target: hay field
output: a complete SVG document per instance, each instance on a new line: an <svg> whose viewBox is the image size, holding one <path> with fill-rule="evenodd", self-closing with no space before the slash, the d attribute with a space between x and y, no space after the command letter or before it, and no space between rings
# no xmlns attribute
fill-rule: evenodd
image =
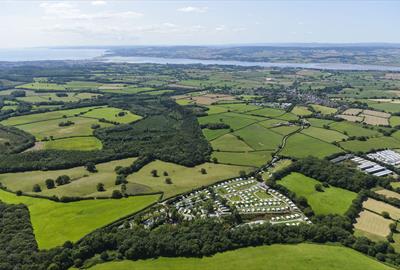
<svg viewBox="0 0 400 270"><path fill-rule="evenodd" d="M400 218L400 209L386 203L369 198L368 200L364 201L363 206L363 208L367 209L376 213L380 214L384 211L385 211L389 213L391 218L395 220L399 220Z"/></svg>
<svg viewBox="0 0 400 270"><path fill-rule="evenodd" d="M376 235L381 237L385 237L390 233L390 229L389 226L393 221L389 219L386 219L381 216L371 212L367 210L363 210L359 215L360 216L356 219L356 223L354 225L355 229L359 230L362 232L366 232L367 234L371 234Z"/></svg>

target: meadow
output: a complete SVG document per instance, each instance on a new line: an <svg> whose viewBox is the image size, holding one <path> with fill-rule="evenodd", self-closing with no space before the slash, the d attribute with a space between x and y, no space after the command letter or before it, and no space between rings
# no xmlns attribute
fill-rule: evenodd
<svg viewBox="0 0 400 270"><path fill-rule="evenodd" d="M340 143L340 146L347 150L354 152L368 152L375 149L395 148L399 148L400 144L400 141L392 137L381 136L383 137L373 138L368 139L365 141L353 140Z"/></svg>
<svg viewBox="0 0 400 270"><path fill-rule="evenodd" d="M61 245L66 241L76 241L92 231L108 224L115 220L136 212L153 203L160 197L158 195L138 196L120 199L89 200L67 203L59 203L48 200L23 196L16 196L15 194L0 190L0 200L8 204L16 204L21 203L27 205L29 210L36 240L40 249L47 249Z"/></svg>
<svg viewBox="0 0 400 270"><path fill-rule="evenodd" d="M163 258L133 261L126 261L110 262L96 265L90 268L92 270L123 270L127 269L144 270L183 270L190 269L194 270L207 269L233 270L238 269L258 270L265 269L296 270L322 269L327 270L345 269L362 270L366 269L373 270L385 270L394 269L362 254L354 250L340 246L309 244L285 245L275 244L270 246L251 247L220 253L210 257L198 258Z"/></svg>
<svg viewBox="0 0 400 270"><path fill-rule="evenodd" d="M327 115L333 114L337 112L337 109L335 108L325 106L314 104L312 104L311 107L317 112L322 114Z"/></svg>
<svg viewBox="0 0 400 270"><path fill-rule="evenodd" d="M343 152L343 150L333 145L311 137L303 134L296 134L288 138L285 146L280 154L284 156L292 157L297 158L301 158L309 156L313 156L321 158L337 153Z"/></svg>
<svg viewBox="0 0 400 270"><path fill-rule="evenodd" d="M343 139L347 139L348 137L342 133L338 132L338 131L321 128L313 127L312 126L308 128L301 131L301 133L302 133L320 140L331 143L333 142L340 141Z"/></svg>
<svg viewBox="0 0 400 270"><path fill-rule="evenodd" d="M80 137L64 138L55 140L47 141L44 142L44 149L70 150L78 150L83 151L98 150L102 149L102 144L100 140L95 137L91 136L87 136L89 137Z"/></svg>
<svg viewBox="0 0 400 270"><path fill-rule="evenodd" d="M77 196L81 197L98 196L111 196L112 191L115 189L120 189L120 187L115 185L116 174L114 170L116 166L127 166L131 165L135 158L128 158L126 159L118 160L97 164L95 168L99 171L95 173L88 172L83 166L69 169L59 170L35 171L0 174L0 181L4 186L13 191L21 190L21 191L33 194L32 188L36 184L40 185L42 191L36 194L48 196L52 196L54 195L59 197L66 196ZM51 189L47 189L45 183L46 178L55 180L60 175L68 175L71 179L71 183ZM103 183L105 188L105 192L98 192L96 186L99 182Z"/></svg>
<svg viewBox="0 0 400 270"><path fill-rule="evenodd" d="M308 203L316 214L336 214L343 215L347 211L351 204L354 199L356 198L357 194L353 192L331 186L327 188L323 187L323 192L315 191L315 184L321 184L320 182L312 178L303 175L298 173L292 173L285 177L277 183L284 186L299 196L303 196L307 199Z"/></svg>
<svg viewBox="0 0 400 270"><path fill-rule="evenodd" d="M279 134L267 129L262 126L257 124L254 124L234 132L235 135L243 139L249 146L255 150L273 150L277 148L282 142L283 136Z"/></svg>
<svg viewBox="0 0 400 270"><path fill-rule="evenodd" d="M105 119L109 121L116 122L123 124L125 124L133 122L138 120L142 118L141 116L131 113L132 112L121 110L123 109L108 107L104 107L95 109L92 110L87 112L82 116L89 117L90 117L98 119ZM120 114L124 113L123 114L125 115L118 115Z"/></svg>
<svg viewBox="0 0 400 270"><path fill-rule="evenodd" d="M264 165L271 161L272 157L272 151L263 151L241 152L228 152L216 151L212 153L212 157L217 159L218 163L227 164L246 166L259 167Z"/></svg>
<svg viewBox="0 0 400 270"><path fill-rule="evenodd" d="M139 171L128 176L127 179L129 183L127 186L128 188L128 192L135 194L154 192L164 192L164 199L181 193L186 192L199 187L209 185L218 181L238 176L240 171L250 172L252 168L243 166L237 166L220 164L206 163L192 167L188 167L156 160L145 166ZM157 177L153 177L151 171L153 170L157 170ZM166 184L166 178L170 178L173 184ZM202 168L206 169L206 174L201 173ZM168 175L167 176L163 175L165 171Z"/></svg>
<svg viewBox="0 0 400 270"><path fill-rule="evenodd" d="M349 136L365 136L369 137L379 135L381 134L378 131L364 128L358 124L346 121L341 121L339 122L334 122L328 125L332 128L330 129L336 130Z"/></svg>
<svg viewBox="0 0 400 270"><path fill-rule="evenodd" d="M291 113L292 113L299 116L307 116L312 114L312 112L305 106L296 106L292 109Z"/></svg>

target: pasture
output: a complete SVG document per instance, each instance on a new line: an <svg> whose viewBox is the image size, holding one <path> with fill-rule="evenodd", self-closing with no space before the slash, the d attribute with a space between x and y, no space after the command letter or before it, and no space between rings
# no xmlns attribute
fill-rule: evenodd
<svg viewBox="0 0 400 270"><path fill-rule="evenodd" d="M291 113L292 113L299 116L307 116L312 114L312 112L305 106L296 106L292 109Z"/></svg>
<svg viewBox="0 0 400 270"><path fill-rule="evenodd" d="M66 196L78 196L82 197L95 196L110 196L114 189L120 189L120 187L115 185L116 174L114 170L116 166L129 166L136 158L128 158L126 159L118 160L97 164L96 167L98 171L97 173L90 173L82 166L69 169L60 170L36 171L0 174L0 181L4 186L13 191L21 190L21 191L34 194L32 190L33 185L37 184L41 186L42 191L38 194L49 196L53 196L54 195L59 197ZM60 175L68 175L71 179L71 183L53 188L54 189L47 189L45 183L46 178L55 180ZM103 183L106 191L97 193L96 186L99 182Z"/></svg>
<svg viewBox="0 0 400 270"><path fill-rule="evenodd" d="M212 158L217 158L218 163L238 165L245 166L259 167L268 163L272 158L272 151L264 151L242 152L222 152L216 151L212 153Z"/></svg>
<svg viewBox="0 0 400 270"><path fill-rule="evenodd" d="M334 122L328 125L333 129L336 130L349 136L365 136L369 137L379 135L381 134L378 131L371 129L364 128L360 125L359 124L346 121L342 121L338 122Z"/></svg>
<svg viewBox="0 0 400 270"><path fill-rule="evenodd" d="M209 185L218 181L238 176L241 170L248 172L252 169L250 167L226 165L222 164L205 163L194 167L187 167L157 160L145 166L138 172L132 174L127 177L129 184L127 185L129 193L136 194L154 192L164 192L164 198L171 197L180 193L186 192L199 187ZM153 170L157 170L157 177L153 177L151 171ZM171 178L172 184L167 184L165 180L167 178ZM206 174L201 173L202 168L206 169ZM164 172L167 172L168 176L164 176Z"/></svg>
<svg viewBox="0 0 400 270"><path fill-rule="evenodd" d="M31 221L36 239L40 249L47 249L61 245L68 240L74 242L96 229L110 223L115 220L136 212L156 201L159 197L158 195L138 196L120 199L89 200L67 203L58 203L49 200L16 195L2 190L0 190L0 200L8 204L16 204L21 203L27 205L31 217Z"/></svg>
<svg viewBox="0 0 400 270"><path fill-rule="evenodd" d="M389 137L384 136L376 138L376 137L368 139L365 141L353 140L344 142L340 142L340 146L347 150L354 152L367 152L371 151L375 149L396 148L400 148L400 142L394 138L390 137Z"/></svg>
<svg viewBox="0 0 400 270"><path fill-rule="evenodd" d="M44 149L70 150L78 150L83 151L98 150L102 149L102 144L100 140L93 136L89 136L87 137L76 137L59 139L55 140L47 141L44 142Z"/></svg>
<svg viewBox="0 0 400 270"><path fill-rule="evenodd" d="M322 128L312 127L312 126L308 128L301 131L301 133L302 133L320 140L331 143L337 141L342 141L340 140L345 139L349 138L345 135L337 131Z"/></svg>
<svg viewBox="0 0 400 270"><path fill-rule="evenodd" d="M198 258L162 258L133 261L124 260L126 261L110 262L96 265L90 270L124 270L128 269L143 270L184 270L188 269L195 270L212 269L229 270L240 269L255 270L268 269L291 270L308 270L312 269L335 270L340 269L367 270L392 270L394 269L362 254L352 249L340 246L311 244L284 245L280 244L269 245L271 246L250 247L216 254L210 257Z"/></svg>
<svg viewBox="0 0 400 270"><path fill-rule="evenodd" d="M312 178L306 176L299 173L292 173L285 177L277 183L284 186L299 196L304 196L315 213L316 214L336 214L343 215L347 211L351 204L354 199L356 198L357 194L353 192L331 186L327 188L323 188L323 192L315 191L315 185L320 183L320 182Z"/></svg>
<svg viewBox="0 0 400 270"><path fill-rule="evenodd" d="M315 111L324 115L327 115L334 114L338 111L336 110L338 109L334 108L321 105L313 104L311 106Z"/></svg>
<svg viewBox="0 0 400 270"><path fill-rule="evenodd" d="M279 118L285 114L286 113L284 110L272 108L261 108L263 109L254 110L256 111L251 111L250 114L255 115L272 118Z"/></svg>
<svg viewBox="0 0 400 270"><path fill-rule="evenodd" d="M328 125L334 122L332 120L328 120L315 118L307 118L307 120L310 124L310 125L314 127L318 127L322 128L324 125Z"/></svg>
<svg viewBox="0 0 400 270"><path fill-rule="evenodd" d="M243 139L249 146L255 150L273 150L277 148L282 142L283 136L268 129L258 124L254 124L234 132L235 135Z"/></svg>
<svg viewBox="0 0 400 270"><path fill-rule="evenodd" d="M77 116L93 109L98 108L98 106L95 106L91 107L86 107L67 110L60 110L49 112L32 114L21 116L12 117L0 122L1 124L11 126L21 125L36 122L46 121L54 119L59 119L64 117L68 117Z"/></svg>
<svg viewBox="0 0 400 270"><path fill-rule="evenodd" d="M211 145L214 150L227 151L253 151L253 149L247 144L242 140L240 140L235 136L231 134L226 134L212 141L211 140Z"/></svg>
<svg viewBox="0 0 400 270"><path fill-rule="evenodd" d="M291 157L297 158L301 158L309 156L313 156L321 158L337 153L343 152L341 149L333 145L311 137L303 134L296 134L289 137L287 140L286 144L281 153L281 155Z"/></svg>
<svg viewBox="0 0 400 270"><path fill-rule="evenodd" d="M133 122L138 120L142 118L141 116L130 113L132 112L122 110L122 109L110 107L101 107L103 108L99 108L91 110L82 115L88 117L99 119L104 119L108 121L122 123L120 124L125 124Z"/></svg>

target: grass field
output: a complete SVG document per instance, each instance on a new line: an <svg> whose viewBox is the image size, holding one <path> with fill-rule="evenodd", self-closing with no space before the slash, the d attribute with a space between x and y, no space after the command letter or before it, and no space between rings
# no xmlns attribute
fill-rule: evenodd
<svg viewBox="0 0 400 270"><path fill-rule="evenodd" d="M231 128L235 130L246 126L256 122L257 120L247 118L243 117L240 117L240 115L231 116L227 115L225 113L223 114L214 114L207 116L198 118L199 123L201 124L214 123L223 123L228 124Z"/></svg>
<svg viewBox="0 0 400 270"><path fill-rule="evenodd" d="M68 240L75 242L88 233L115 220L140 210L157 200L159 196L155 195L131 197L117 200L110 199L106 200L91 200L67 203L58 203L45 199L41 199L15 195L6 191L0 190L0 200L9 204L16 204L21 203L28 206L34 231L34 233L40 249L46 249L61 245Z"/></svg>
<svg viewBox="0 0 400 270"><path fill-rule="evenodd" d="M97 265L89 269L92 270L124 270L128 269L143 270L185 270L189 269L194 270L234 270L238 269L257 270L273 269L286 270L335 270L340 269L367 270L385 270L394 269L362 254L352 249L339 246L309 244L287 245L276 244L270 246L250 247L227 252L219 253L211 257L197 258L161 258L150 260L129 261L111 262Z"/></svg>
<svg viewBox="0 0 400 270"><path fill-rule="evenodd" d="M333 114L337 112L337 109L335 108L333 108L325 106L314 104L310 106L317 112L325 115Z"/></svg>
<svg viewBox="0 0 400 270"><path fill-rule="evenodd" d="M83 107L85 108L81 108L66 110L61 110L50 112L34 114L32 114L21 116L12 117L1 122L1 124L11 126L20 125L30 123L32 122L47 121L51 119L58 119L63 117L64 116L71 117L86 112L90 110L99 107Z"/></svg>
<svg viewBox="0 0 400 270"><path fill-rule="evenodd" d="M77 167L69 169L60 170L38 171L34 171L15 173L0 174L0 183L1 183L12 191L20 190L24 192L33 193L32 191L33 185L40 184L42 191L38 194L50 196L55 195L59 197L64 196L110 196L114 189L120 189L120 187L115 185L116 174L114 170L116 166L129 166L136 158L128 158L126 159L118 160L97 164L96 167L98 171L97 173L90 173L83 167ZM60 175L67 175L72 179L72 183L51 189L47 189L45 185L45 179L51 179L55 180ZM98 182L104 183L106 191L100 193L95 189Z"/></svg>
<svg viewBox="0 0 400 270"><path fill-rule="evenodd" d="M257 124L254 124L234 132L234 134L241 137L247 144L255 150L273 150L277 148L282 142L283 136L269 130L262 126Z"/></svg>
<svg viewBox="0 0 400 270"><path fill-rule="evenodd" d="M332 120L328 120L315 118L308 118L307 121L310 122L311 126L316 127L320 127L321 129L324 125L328 125L334 122Z"/></svg>
<svg viewBox="0 0 400 270"><path fill-rule="evenodd" d="M296 134L289 137L285 146L281 153L283 156L287 156L296 158L300 158L309 156L313 156L321 158L337 153L342 152L341 149L333 145L311 137L306 135L300 134Z"/></svg>
<svg viewBox="0 0 400 270"><path fill-rule="evenodd" d="M271 161L272 157L272 152L268 151L241 152L219 152L215 151L217 152L213 152L212 157L217 159L219 163L232 164L237 165L248 166L259 167Z"/></svg>
<svg viewBox="0 0 400 270"><path fill-rule="evenodd" d="M386 219L379 215L366 210L363 210L359 215L359 216L356 220L356 222L353 227L357 230L356 235L362 235L368 237L372 239L376 236L385 238L390 232L389 226L393 221L389 219Z"/></svg>
<svg viewBox="0 0 400 270"><path fill-rule="evenodd" d="M262 108L264 109L260 109L253 111L251 111L250 114L256 115L273 118L278 118L286 113L285 112L285 111L279 109L271 108Z"/></svg>
<svg viewBox="0 0 400 270"><path fill-rule="evenodd" d="M348 136L366 136L368 137L377 135L381 134L378 131L364 128L360 125L359 124L346 121L341 121L339 122L334 122L329 125L332 129L336 130L342 133L346 132Z"/></svg>
<svg viewBox="0 0 400 270"><path fill-rule="evenodd" d="M74 136L89 136L93 134L92 125L97 124L103 127L111 126L111 124L105 123L101 123L96 119L81 117L70 117L65 119L64 118L38 122L30 123L28 124L18 125L17 128L21 129L35 136L38 140L42 140L47 137L48 138L51 136L56 139L59 138L64 138ZM75 124L67 126L59 126L60 122L65 122L67 121L71 121Z"/></svg>
<svg viewBox="0 0 400 270"><path fill-rule="evenodd" d="M316 214L338 214L343 215L347 211L351 204L354 199L356 198L357 194L343 189L334 187L324 188L324 192L319 192L315 190L315 185L321 182L298 173L292 173L281 180L278 183L284 186L290 190L294 192L299 196L304 196Z"/></svg>
<svg viewBox="0 0 400 270"><path fill-rule="evenodd" d="M89 117L91 117L99 119L103 118L109 121L116 122L124 124L130 123L138 120L142 118L141 116L130 113L132 112L121 110L123 109L108 107L103 107L105 108L100 108L92 110L84 114L84 116ZM126 113L122 116L117 115L122 112Z"/></svg>
<svg viewBox="0 0 400 270"><path fill-rule="evenodd" d="M301 131L301 133L302 133L315 138L331 143L331 142L340 141L343 139L349 138L347 136L342 133L338 132L338 131L321 128L313 127L312 126L308 128Z"/></svg>
<svg viewBox="0 0 400 270"><path fill-rule="evenodd" d="M44 148L47 149L68 150L77 150L84 151L97 150L102 149L102 144L100 140L95 137L91 136L87 137L77 137L60 139L49 141L44 142Z"/></svg>
<svg viewBox="0 0 400 270"><path fill-rule="evenodd" d="M299 116L304 116L311 115L312 113L307 107L303 106L296 106L292 109L291 113L292 113Z"/></svg>
<svg viewBox="0 0 400 270"><path fill-rule="evenodd" d="M240 140L235 136L231 134L226 134L211 142L211 144L214 150L227 151L253 151L253 149L244 142L245 141Z"/></svg>
<svg viewBox="0 0 400 270"><path fill-rule="evenodd" d="M383 136L384 137L372 138L371 138L365 141L354 140L343 142L340 143L341 147L342 147L347 150L355 152L368 152L375 149L394 148L400 148L400 142L394 138L393 137L389 137Z"/></svg>
<svg viewBox="0 0 400 270"><path fill-rule="evenodd" d="M392 127L399 126L400 124L400 116L392 116L391 118L390 116L389 122Z"/></svg>
<svg viewBox="0 0 400 270"><path fill-rule="evenodd" d="M236 166L219 164L207 163L196 166L191 168L171 163L163 162L157 160L145 166L138 172L129 175L127 179L130 183L128 186L128 191L134 194L146 192L164 192L164 197L170 197L196 188L214 183L221 180L238 176L241 170L248 172L252 169L250 167ZM171 178L173 184L166 184L164 180L168 177ZM158 171L158 177L153 177L151 172L154 169ZM201 168L205 168L208 174L203 174L200 172ZM163 175L164 171L168 173L168 176Z"/></svg>

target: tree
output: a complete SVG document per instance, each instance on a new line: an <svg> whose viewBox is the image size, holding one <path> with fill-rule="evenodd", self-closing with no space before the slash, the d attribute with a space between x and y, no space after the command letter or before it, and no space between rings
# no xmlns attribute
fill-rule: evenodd
<svg viewBox="0 0 400 270"><path fill-rule="evenodd" d="M112 195L111 197L115 199L119 199L123 197L122 193L118 190L113 190Z"/></svg>
<svg viewBox="0 0 400 270"><path fill-rule="evenodd" d="M119 185L122 184L127 183L126 176L124 175L117 175L115 182L115 185Z"/></svg>
<svg viewBox="0 0 400 270"><path fill-rule="evenodd" d="M166 184L172 184L172 182L171 178L166 178L165 181Z"/></svg>
<svg viewBox="0 0 400 270"><path fill-rule="evenodd" d="M154 177L158 177L158 173L156 169L154 169L151 171L151 175Z"/></svg>
<svg viewBox="0 0 400 270"><path fill-rule="evenodd" d="M87 170L88 171L93 173L97 172L97 170L95 164L92 162L88 162L85 166L85 167Z"/></svg>
<svg viewBox="0 0 400 270"><path fill-rule="evenodd" d="M106 191L105 190L104 185L103 183L98 183L96 187L97 191L102 192Z"/></svg>
<svg viewBox="0 0 400 270"><path fill-rule="evenodd" d="M246 177L246 172L242 170L240 171L239 172L239 176L242 178Z"/></svg>
<svg viewBox="0 0 400 270"><path fill-rule="evenodd" d="M213 163L218 164L218 159L215 157L213 157L212 160Z"/></svg>
<svg viewBox="0 0 400 270"><path fill-rule="evenodd" d="M207 174L207 172L205 168L201 168L200 172L202 173L200 174Z"/></svg>
<svg viewBox="0 0 400 270"><path fill-rule="evenodd" d="M47 179L45 180L45 184L47 188L48 189L53 189L55 187L55 183L53 179Z"/></svg>
<svg viewBox="0 0 400 270"><path fill-rule="evenodd" d="M62 175L58 177L57 177L55 181L57 185L64 185L70 183L70 177L66 175Z"/></svg>
<svg viewBox="0 0 400 270"><path fill-rule="evenodd" d="M321 184L316 184L315 186L315 190L319 192L324 192L323 187Z"/></svg>
<svg viewBox="0 0 400 270"><path fill-rule="evenodd" d="M41 188L40 185L36 184L33 186L33 192L41 192Z"/></svg>
<svg viewBox="0 0 400 270"><path fill-rule="evenodd" d="M105 252L102 252L100 256L101 260L106 261L109 259L109 255L108 255L107 251L103 251Z"/></svg>
<svg viewBox="0 0 400 270"><path fill-rule="evenodd" d="M168 176L169 175L168 172L164 171L163 174L164 176Z"/></svg>
<svg viewBox="0 0 400 270"><path fill-rule="evenodd" d="M389 226L389 227L391 231L392 232L396 232L397 230L397 224L395 223L391 223Z"/></svg>
<svg viewBox="0 0 400 270"><path fill-rule="evenodd" d="M390 214L388 212L384 211L380 214L386 219L390 219Z"/></svg>

